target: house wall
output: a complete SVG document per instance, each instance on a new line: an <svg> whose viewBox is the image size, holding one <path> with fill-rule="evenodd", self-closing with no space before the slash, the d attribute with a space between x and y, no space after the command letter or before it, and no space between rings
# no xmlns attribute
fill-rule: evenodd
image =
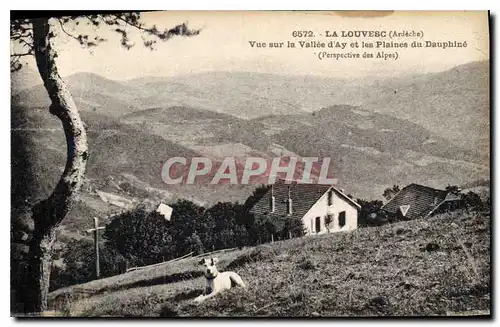
<svg viewBox="0 0 500 327"><path fill-rule="evenodd" d="M332 214L332 222L330 225L330 233L357 229L358 217L358 210L351 204L341 197L335 192L333 192L333 199L331 207L328 204L328 192L326 192L311 208L303 217L302 220L306 229L307 235L313 235L327 233L327 229L325 225L325 217L328 213ZM345 210L346 216L346 223L341 229L339 225L339 213ZM316 233L316 217L320 217L320 223L321 229L319 233Z"/></svg>

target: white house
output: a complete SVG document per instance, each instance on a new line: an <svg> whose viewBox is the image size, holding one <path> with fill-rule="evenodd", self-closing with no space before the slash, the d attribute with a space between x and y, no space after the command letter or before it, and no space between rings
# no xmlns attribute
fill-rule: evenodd
<svg viewBox="0 0 500 327"><path fill-rule="evenodd" d="M307 235L323 234L329 231L334 232L346 231L356 229L358 224L358 213L361 208L359 204L348 196L341 190L331 185L290 183L292 184L287 184L283 181L277 181L268 191L252 208L250 212L256 215L273 216L287 216L300 218L304 225ZM329 215L331 223L327 227L326 223Z"/></svg>
<svg viewBox="0 0 500 327"><path fill-rule="evenodd" d="M159 214L163 215L167 221L170 221L173 210L173 208L163 203L161 203L157 206L156 210Z"/></svg>

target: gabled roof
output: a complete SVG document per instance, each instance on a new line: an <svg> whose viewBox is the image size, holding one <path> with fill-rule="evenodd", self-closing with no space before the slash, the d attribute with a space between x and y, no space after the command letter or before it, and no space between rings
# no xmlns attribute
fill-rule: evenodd
<svg viewBox="0 0 500 327"><path fill-rule="evenodd" d="M272 215L283 216L287 214L287 209L288 189L290 186L290 194L292 201L292 213L289 217L295 217L302 218L309 210L327 191L331 189L350 204L358 210L361 206L338 189L331 185L317 184L301 184L294 181L293 183L287 184L282 180L277 180L275 184L273 184L272 192L275 198L275 209L274 213L271 213L270 204L271 198L271 188L261 198L250 210L250 212L256 215Z"/></svg>
<svg viewBox="0 0 500 327"><path fill-rule="evenodd" d="M399 211L406 217L411 219L425 217L428 215L445 201L455 201L460 199L460 198L449 193L448 191L436 189L418 184L410 184L401 190L382 207L383 210L390 213L395 214Z"/></svg>

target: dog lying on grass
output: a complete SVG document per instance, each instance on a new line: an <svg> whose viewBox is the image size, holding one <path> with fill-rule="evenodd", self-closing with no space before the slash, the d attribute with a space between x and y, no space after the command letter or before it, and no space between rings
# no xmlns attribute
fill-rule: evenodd
<svg viewBox="0 0 500 327"><path fill-rule="evenodd" d="M203 294L197 297L192 301L200 303L207 299L212 297L225 290L229 289L233 286L238 286L244 288L246 287L246 285L238 274L234 272L219 272L216 266L218 259L216 258L203 258L199 263L205 267L206 286Z"/></svg>

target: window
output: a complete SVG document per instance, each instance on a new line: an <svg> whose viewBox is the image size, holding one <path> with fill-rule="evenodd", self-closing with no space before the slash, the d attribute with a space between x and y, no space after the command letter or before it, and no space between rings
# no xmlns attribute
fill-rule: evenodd
<svg viewBox="0 0 500 327"><path fill-rule="evenodd" d="M333 191L331 188L328 192L328 206L331 206L333 203Z"/></svg>
<svg viewBox="0 0 500 327"><path fill-rule="evenodd" d="M339 213L339 226L341 229L344 225L345 227L346 221L346 213L347 212L343 211Z"/></svg>
<svg viewBox="0 0 500 327"><path fill-rule="evenodd" d="M321 231L321 219L320 217L316 217L315 220L315 232L318 233Z"/></svg>

